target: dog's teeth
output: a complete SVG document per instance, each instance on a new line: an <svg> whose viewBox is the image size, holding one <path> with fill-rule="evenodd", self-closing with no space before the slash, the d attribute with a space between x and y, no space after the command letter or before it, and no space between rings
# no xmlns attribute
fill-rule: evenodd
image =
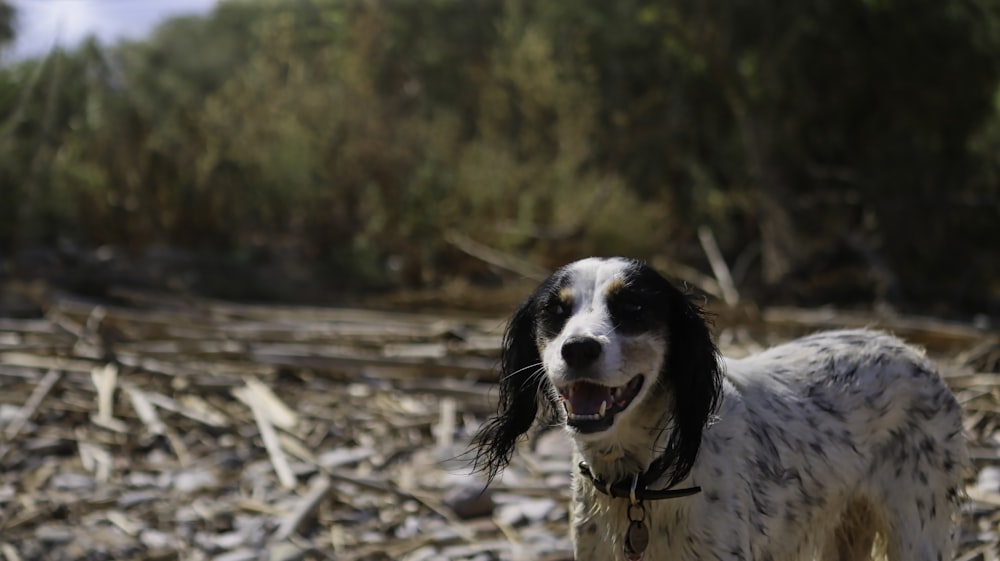
<svg viewBox="0 0 1000 561"><path fill-rule="evenodd" d="M623 399L620 390L616 390L612 395L612 399L615 404L619 405L623 405Z"/></svg>
<svg viewBox="0 0 1000 561"><path fill-rule="evenodd" d="M565 407L568 415L573 416L573 408L571 402L567 400L568 401L564 401Z"/></svg>
<svg viewBox="0 0 1000 561"><path fill-rule="evenodd" d="M597 413L598 418L605 416L607 405L606 401L602 401L598 414Z"/></svg>

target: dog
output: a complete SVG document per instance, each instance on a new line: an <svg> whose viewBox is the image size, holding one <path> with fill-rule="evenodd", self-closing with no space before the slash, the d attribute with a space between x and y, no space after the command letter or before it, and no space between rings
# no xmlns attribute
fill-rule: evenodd
<svg viewBox="0 0 1000 561"><path fill-rule="evenodd" d="M492 481L511 460L516 444L538 419L559 422L572 438L574 450L571 531L576 560L858 561L884 557L891 561L950 561L966 456L960 405L922 352L883 332L863 329L833 331L807 336L743 359L722 358L713 342L704 311L668 280L640 261L623 258L587 258L562 267L543 282L512 316L503 338L498 414L483 425L472 441L476 465Z"/></svg>

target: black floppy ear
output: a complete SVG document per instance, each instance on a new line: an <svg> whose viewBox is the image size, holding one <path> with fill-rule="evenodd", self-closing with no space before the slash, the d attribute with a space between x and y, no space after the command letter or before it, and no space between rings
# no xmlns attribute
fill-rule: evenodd
<svg viewBox="0 0 1000 561"><path fill-rule="evenodd" d="M667 443L667 453L675 458L668 486L678 483L688 475L696 459L702 438L702 433L717 408L722 389L722 376L719 353L713 341L703 309L692 301L688 296L664 279L664 283L669 286L662 295L667 299L668 354L663 374L673 390L674 432Z"/></svg>
<svg viewBox="0 0 1000 561"><path fill-rule="evenodd" d="M476 450L475 468L486 473L489 482L510 463L518 438L528 431L537 415L540 401L545 399L542 392L545 378L536 340L536 306L538 291L520 306L507 326L503 340L499 386L500 396L497 414L482 427L473 439L473 445Z"/></svg>

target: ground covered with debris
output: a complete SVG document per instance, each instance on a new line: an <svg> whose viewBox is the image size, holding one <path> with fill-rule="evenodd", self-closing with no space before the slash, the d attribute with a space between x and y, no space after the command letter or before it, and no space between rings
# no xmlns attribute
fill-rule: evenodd
<svg viewBox="0 0 1000 561"><path fill-rule="evenodd" d="M449 314L402 314L360 310L253 306L120 291L101 304L65 295L49 297L40 317L0 317L0 555L4 560L207 559L226 561L317 559L356 560L571 560L567 518L569 445L557 430L534 435L502 478L485 492L465 453L471 434L494 409L496 365L504 318ZM725 352L740 356L804 331L856 324L880 325L929 348L964 406L975 468L968 481L959 560L996 561L1000 502L1000 344L994 333L966 326L912 318L878 318L827 311L771 310L719 321L720 344Z"/></svg>

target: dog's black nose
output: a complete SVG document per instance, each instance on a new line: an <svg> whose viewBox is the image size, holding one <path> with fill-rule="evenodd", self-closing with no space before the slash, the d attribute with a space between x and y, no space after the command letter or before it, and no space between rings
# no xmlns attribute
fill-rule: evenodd
<svg viewBox="0 0 1000 561"><path fill-rule="evenodd" d="M561 355L569 367L580 368L591 365L600 356L602 349L600 342L593 338L589 337L572 337L565 341L561 348Z"/></svg>

